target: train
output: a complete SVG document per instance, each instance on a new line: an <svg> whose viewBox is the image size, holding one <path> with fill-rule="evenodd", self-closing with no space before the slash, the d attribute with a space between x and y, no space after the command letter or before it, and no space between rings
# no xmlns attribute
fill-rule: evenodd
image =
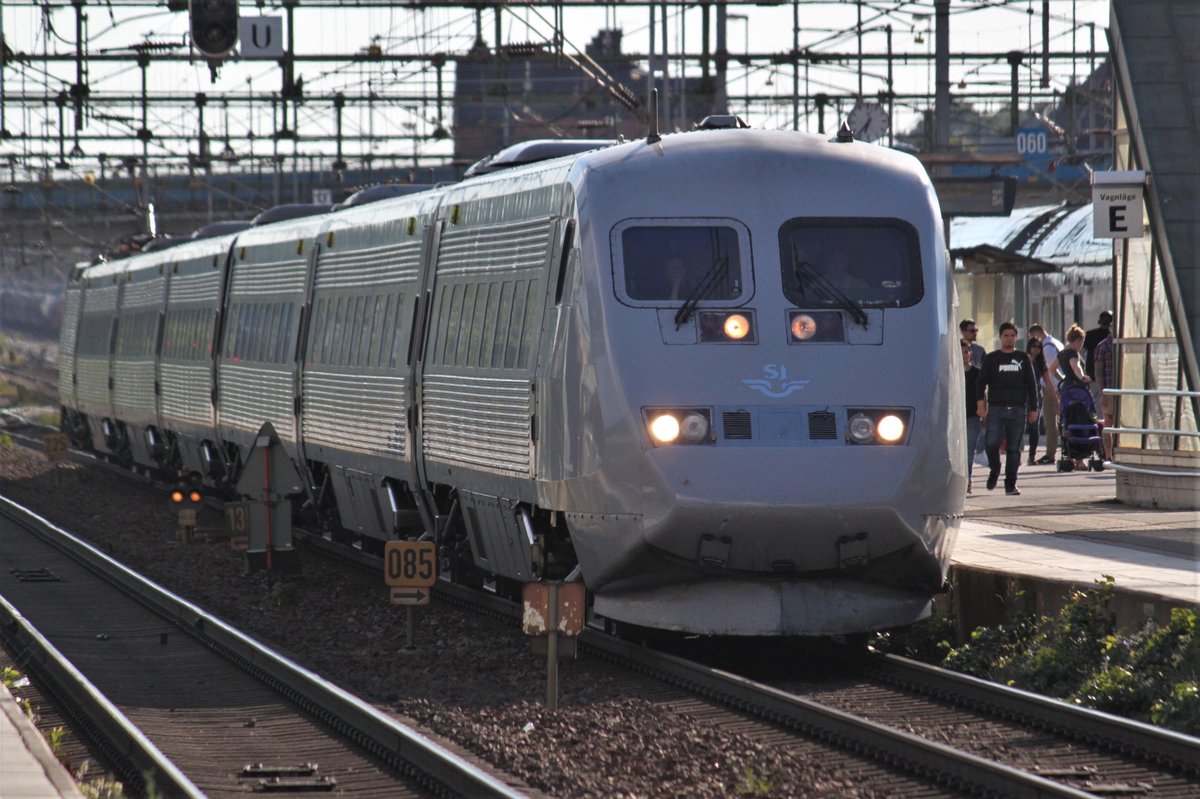
<svg viewBox="0 0 1200 799"><path fill-rule="evenodd" d="M582 580L593 618L620 627L738 636L851 636L907 625L925 617L945 583L966 489L962 369L953 317L955 294L938 201L924 167L909 155L837 135L707 126L488 172L448 185L259 225L70 270L59 359L63 428L77 443L134 468L192 477L216 487L234 485L263 424L269 422L306 486L294 506L345 544L377 552L390 540L434 538L444 579L509 588L547 580Z"/></svg>

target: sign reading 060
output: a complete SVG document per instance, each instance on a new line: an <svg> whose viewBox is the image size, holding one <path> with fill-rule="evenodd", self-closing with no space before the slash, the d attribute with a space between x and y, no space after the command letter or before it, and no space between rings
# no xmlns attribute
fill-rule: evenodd
<svg viewBox="0 0 1200 799"><path fill-rule="evenodd" d="M385 584L395 587L432 587L436 580L437 565L435 544L431 541L390 541L385 544L384 554L385 574Z"/></svg>

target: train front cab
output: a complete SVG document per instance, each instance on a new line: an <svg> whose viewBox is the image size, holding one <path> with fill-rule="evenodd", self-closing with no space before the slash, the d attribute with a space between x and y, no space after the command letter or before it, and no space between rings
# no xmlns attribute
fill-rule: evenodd
<svg viewBox="0 0 1200 799"><path fill-rule="evenodd" d="M586 437L599 442L599 472L576 487L568 520L598 613L633 623L699 632L838 634L905 624L923 616L942 582L962 502L955 441L961 441L961 421L950 411L955 382L947 354L951 338L945 263L935 202L920 169L874 169L836 152L830 161L796 158L771 170L734 156L729 174L715 174L709 157L704 178L726 190L683 184L673 190L692 200L690 213L668 217L639 211L635 197L655 197L654 181L631 170L620 176L624 200L611 226L596 223L591 247L601 308L587 325L594 347L580 371L596 373L597 389L578 403L597 407L579 412ZM829 186L819 201L788 202L795 185ZM669 262L680 256L690 271L680 288ZM687 159L699 155L681 150L673 175L688 174ZM864 193L863 177L879 180Z"/></svg>

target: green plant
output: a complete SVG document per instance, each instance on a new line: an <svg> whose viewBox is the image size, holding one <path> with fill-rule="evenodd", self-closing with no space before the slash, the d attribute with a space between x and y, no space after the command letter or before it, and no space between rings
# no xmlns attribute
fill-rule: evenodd
<svg viewBox="0 0 1200 799"><path fill-rule="evenodd" d="M6 688L11 690L16 682L22 677L22 673L11 667L5 666L0 671L0 680Z"/></svg>
<svg viewBox="0 0 1200 799"><path fill-rule="evenodd" d="M770 793L773 789L773 785L770 780L760 776L756 773L752 766L746 764L742 769L741 780L736 789L737 794L742 795L762 795Z"/></svg>
<svg viewBox="0 0 1200 799"><path fill-rule="evenodd" d="M78 770L73 774L82 794L89 799L126 799L123 783L114 779L104 778L92 780L88 778L91 762L86 759Z"/></svg>
<svg viewBox="0 0 1200 799"><path fill-rule="evenodd" d="M905 627L887 631L879 634L870 642L875 651L898 655L921 661L934 663L942 661L952 648L955 637L955 619L951 616L939 613L935 610L931 616L921 621Z"/></svg>
<svg viewBox="0 0 1200 799"><path fill-rule="evenodd" d="M52 751L58 759L62 760L62 748L65 737L65 728L62 726L58 726L49 730L46 737Z"/></svg>

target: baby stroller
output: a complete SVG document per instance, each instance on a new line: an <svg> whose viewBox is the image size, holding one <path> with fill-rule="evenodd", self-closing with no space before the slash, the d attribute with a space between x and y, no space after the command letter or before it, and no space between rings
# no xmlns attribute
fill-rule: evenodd
<svg viewBox="0 0 1200 799"><path fill-rule="evenodd" d="M1089 468L1095 472L1104 471L1103 450L1100 427L1096 416L1094 402L1087 387L1075 385L1063 388L1060 395L1059 435L1061 444L1061 457L1057 464L1057 471L1068 472L1075 470L1077 461L1087 459Z"/></svg>

